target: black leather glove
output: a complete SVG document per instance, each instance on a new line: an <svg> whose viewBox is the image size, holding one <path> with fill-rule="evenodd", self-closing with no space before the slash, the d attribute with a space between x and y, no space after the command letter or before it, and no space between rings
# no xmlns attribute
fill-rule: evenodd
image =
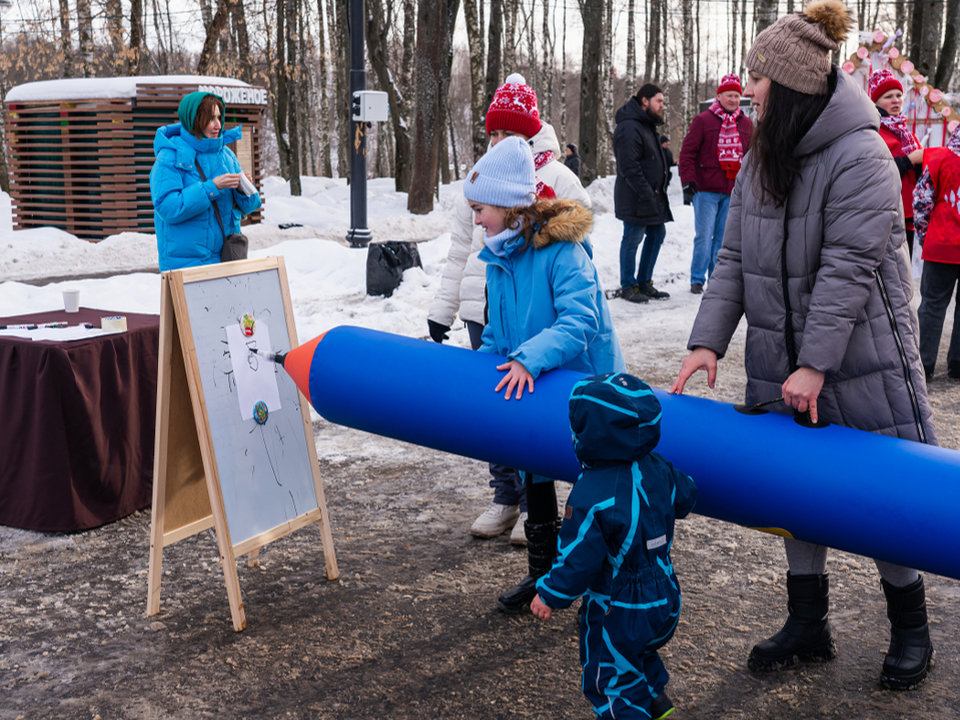
<svg viewBox="0 0 960 720"><path fill-rule="evenodd" d="M687 206L691 205L694 196L697 192L697 188L694 182L684 183L682 187L683 197L683 204Z"/></svg>
<svg viewBox="0 0 960 720"><path fill-rule="evenodd" d="M448 326L444 326L434 321L428 319L428 324L430 336L434 341L441 344L444 340L449 339L448 334L451 328Z"/></svg>

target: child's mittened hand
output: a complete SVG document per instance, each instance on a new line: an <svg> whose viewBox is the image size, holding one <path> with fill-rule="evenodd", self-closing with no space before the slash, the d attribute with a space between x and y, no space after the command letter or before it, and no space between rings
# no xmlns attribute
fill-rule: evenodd
<svg viewBox="0 0 960 720"><path fill-rule="evenodd" d="M549 620L552 612L551 608L542 602L538 593L534 598L530 605L531 611L535 616L543 620Z"/></svg>
<svg viewBox="0 0 960 720"><path fill-rule="evenodd" d="M525 384L529 389L530 394L534 391L534 380L532 374L519 362L515 360L510 361L497 367L497 370L504 370L508 372L496 387L494 392L499 392L505 385L507 388L504 399L509 400L515 387L517 388L516 399L521 399Z"/></svg>

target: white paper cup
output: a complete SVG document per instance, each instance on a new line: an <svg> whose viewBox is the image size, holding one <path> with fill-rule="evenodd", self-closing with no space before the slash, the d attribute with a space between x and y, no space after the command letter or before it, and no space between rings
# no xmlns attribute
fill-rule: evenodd
<svg viewBox="0 0 960 720"><path fill-rule="evenodd" d="M79 289L65 289L63 292L64 308L67 313L75 313L79 312L79 297L80 293Z"/></svg>

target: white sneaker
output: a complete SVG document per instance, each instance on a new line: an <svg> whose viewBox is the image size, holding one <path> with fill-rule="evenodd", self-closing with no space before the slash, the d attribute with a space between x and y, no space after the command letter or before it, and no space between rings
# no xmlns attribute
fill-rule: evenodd
<svg viewBox="0 0 960 720"><path fill-rule="evenodd" d="M514 545L523 546L527 546L527 540L525 532L525 523L528 517L528 512L521 512L519 517L510 535L510 543Z"/></svg>
<svg viewBox="0 0 960 720"><path fill-rule="evenodd" d="M494 503L475 521L469 531L471 535L483 538L490 538L498 536L513 526L520 514L518 505L508 506Z"/></svg>

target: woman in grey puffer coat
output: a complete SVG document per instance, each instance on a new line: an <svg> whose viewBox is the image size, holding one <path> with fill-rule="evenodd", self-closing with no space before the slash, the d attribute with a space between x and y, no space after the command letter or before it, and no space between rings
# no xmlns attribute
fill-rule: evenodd
<svg viewBox="0 0 960 720"><path fill-rule="evenodd" d="M837 0L816 0L803 13L786 16L758 36L747 58L750 79L744 95L752 97L760 122L732 195L723 245L688 343L691 350L670 392L681 393L688 377L704 368L713 388L718 358L722 358L742 316L748 322L745 359L748 405L783 397L780 411L809 412L812 422L819 420L936 445L936 437L919 355L917 317L910 304L912 289L897 168L878 131L879 118L869 99L848 75L829 63L828 51L836 49L850 24L847 9ZM753 647L748 664L755 671L779 670L805 659L833 659L837 652L828 621L827 547L786 539L789 619L781 632ZM924 681L932 656L922 579L915 570L876 560L892 626L892 639L880 679L885 688L909 689Z"/></svg>

